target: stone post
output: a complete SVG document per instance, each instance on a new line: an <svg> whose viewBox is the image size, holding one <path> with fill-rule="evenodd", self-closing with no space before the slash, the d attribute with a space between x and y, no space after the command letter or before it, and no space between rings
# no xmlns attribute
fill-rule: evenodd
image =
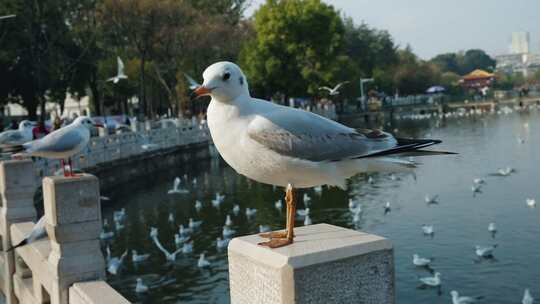
<svg viewBox="0 0 540 304"><path fill-rule="evenodd" d="M1 209L0 218L1 254L4 263L1 275L3 284L1 288L6 298L6 304L18 303L13 290L13 275L15 272L15 259L13 251L5 252L11 246L10 225L18 222L34 221L36 216L36 211L34 207L34 196L36 188L36 178L33 163L29 160L18 161L18 159L0 162L0 183Z"/></svg>
<svg viewBox="0 0 540 304"><path fill-rule="evenodd" d="M246 236L233 239L228 249L231 304L246 304L253 303L266 304L343 303L394 304L394 266L392 245L388 240L381 237L339 227L326 224L318 224L295 229L295 242L291 245L276 249L270 249L256 244L264 240L257 235Z"/></svg>
<svg viewBox="0 0 540 304"><path fill-rule="evenodd" d="M43 191L46 221L46 227L51 243L51 250L48 260L54 277L50 297L52 304L68 304L68 289L73 283L83 281L105 279L105 264L103 256L100 250L99 235L101 228L101 213L99 195L99 182L96 176L85 174L77 178L47 177L43 179Z"/></svg>

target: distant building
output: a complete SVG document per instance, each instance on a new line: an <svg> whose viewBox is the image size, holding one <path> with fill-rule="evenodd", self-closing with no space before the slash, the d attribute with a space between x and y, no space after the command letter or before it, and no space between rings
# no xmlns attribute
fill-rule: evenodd
<svg viewBox="0 0 540 304"><path fill-rule="evenodd" d="M512 54L516 54L529 53L529 46L530 40L529 33L527 32L514 32L512 33L511 42L511 52Z"/></svg>
<svg viewBox="0 0 540 304"><path fill-rule="evenodd" d="M526 77L533 74L540 69L540 53L531 53L529 49L529 32L512 32L511 54L507 54L495 56L496 62L496 70L508 74L519 73Z"/></svg>
<svg viewBox="0 0 540 304"><path fill-rule="evenodd" d="M491 87L495 80L495 75L483 70L477 69L466 75L461 78L460 83L465 89L478 91L487 88Z"/></svg>

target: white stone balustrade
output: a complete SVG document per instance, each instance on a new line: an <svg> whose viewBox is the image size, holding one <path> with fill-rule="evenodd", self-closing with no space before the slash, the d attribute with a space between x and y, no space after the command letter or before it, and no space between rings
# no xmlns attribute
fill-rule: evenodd
<svg viewBox="0 0 540 304"><path fill-rule="evenodd" d="M231 242L228 249L231 304L249 304L253 303L264 304L313 304L354 303L377 304L394 304L394 273L393 248L389 241L381 237L326 224L316 224L295 229L295 242L289 246L273 249L256 245L264 240L257 235L234 238Z"/></svg>
<svg viewBox="0 0 540 304"><path fill-rule="evenodd" d="M47 177L43 179L43 191L47 238L20 247L12 251L2 253L4 268L0 274L1 284L0 289L5 297L7 303L50 303L55 304L78 303L130 303L105 283L105 262L100 249L99 238L101 227L101 218L99 182L95 176L85 174L77 178ZM0 191L2 195L2 216L0 220L2 228L1 235L4 248L21 242L30 232L35 224L29 221L35 218L33 199L36 188L34 169L31 161L9 161L0 163ZM14 214L13 210L19 217L6 217L5 214Z"/></svg>

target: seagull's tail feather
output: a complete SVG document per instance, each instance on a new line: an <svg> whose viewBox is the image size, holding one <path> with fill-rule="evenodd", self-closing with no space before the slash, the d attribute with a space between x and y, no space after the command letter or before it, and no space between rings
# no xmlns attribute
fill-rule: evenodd
<svg viewBox="0 0 540 304"><path fill-rule="evenodd" d="M398 145L392 148L376 152L358 157L359 158L369 158L387 156L420 156L435 155L439 155L458 154L454 152L439 151L435 151L421 150L422 149L434 145L438 144L442 142L441 140L425 139L409 139L397 138Z"/></svg>
<svg viewBox="0 0 540 304"><path fill-rule="evenodd" d="M19 247L26 245L28 243L28 239L26 238L17 244L13 246L12 246L6 250L6 252L10 252Z"/></svg>

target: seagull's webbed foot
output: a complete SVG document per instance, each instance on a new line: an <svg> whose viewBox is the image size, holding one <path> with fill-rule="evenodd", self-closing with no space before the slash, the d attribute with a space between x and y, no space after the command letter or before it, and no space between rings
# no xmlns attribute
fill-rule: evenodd
<svg viewBox="0 0 540 304"><path fill-rule="evenodd" d="M277 248L289 245L293 243L293 241L292 239L284 238L275 238L268 241L259 243L258 245L263 246L265 246L271 248Z"/></svg>
<svg viewBox="0 0 540 304"><path fill-rule="evenodd" d="M266 233L263 233L259 234L260 237L269 239L280 238L287 238L288 234L289 233L285 230L286 231L278 231ZM294 238L294 235L293 236Z"/></svg>

